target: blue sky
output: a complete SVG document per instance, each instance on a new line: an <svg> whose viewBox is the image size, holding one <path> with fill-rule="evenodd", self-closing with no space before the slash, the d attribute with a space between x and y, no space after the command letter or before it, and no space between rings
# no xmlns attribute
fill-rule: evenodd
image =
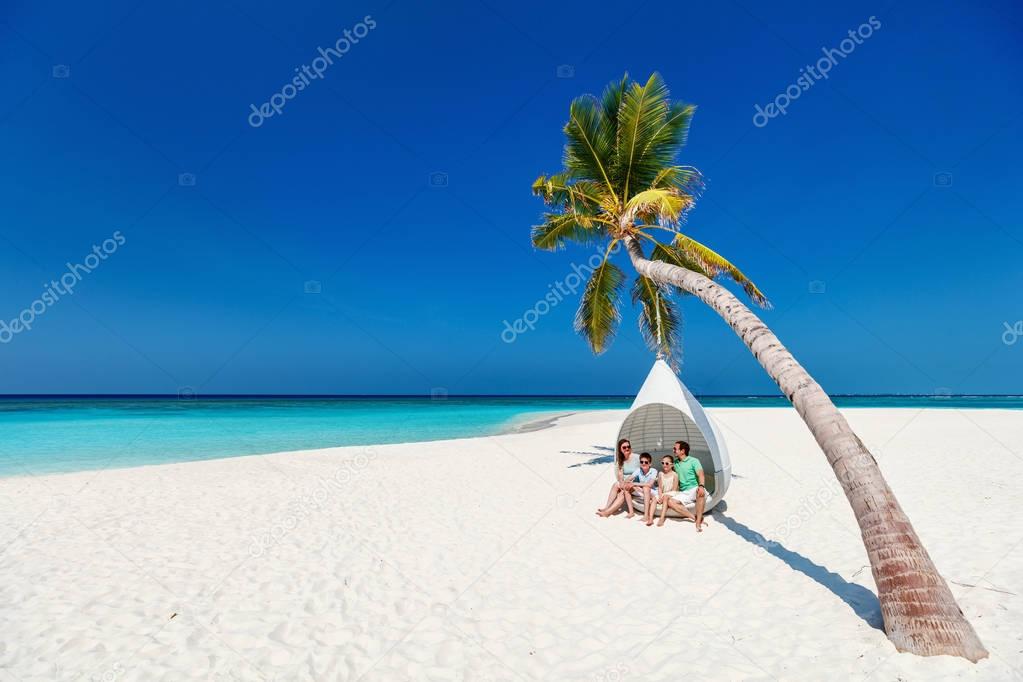
<svg viewBox="0 0 1023 682"><path fill-rule="evenodd" d="M0 9L0 133L6 177L0 185L0 318L9 322L117 230L125 241L18 333L0 346L0 392L130 392L427 393L436 386L454 393L631 393L651 363L629 306L612 350L596 359L570 327L578 295L553 308L511 344L501 341L503 322L518 319L590 254L581 248L553 254L532 251L528 231L543 208L528 189L537 174L559 170L568 102L628 72L640 78L660 70L676 97L699 105L682 161L704 171L709 187L689 220L689 232L742 266L775 303L764 319L829 392L1021 392L1023 343L1003 344L1003 332L1023 317L1023 233L1020 186L1023 10L1013 2L774 3L613 4L565 2L163 3L12 2ZM684 303L684 378L697 393L774 393L775 387L727 327L694 299ZM752 115L873 15L881 26L763 128L754 125ZM248 124L250 104L259 107L368 15L375 24L339 58L256 129Z"/></svg>

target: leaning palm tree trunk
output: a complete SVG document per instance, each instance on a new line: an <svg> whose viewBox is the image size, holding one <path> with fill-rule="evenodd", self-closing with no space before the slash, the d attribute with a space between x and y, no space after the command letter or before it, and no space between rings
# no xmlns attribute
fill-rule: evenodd
<svg viewBox="0 0 1023 682"><path fill-rule="evenodd" d="M637 239L625 237L631 260L639 274L666 285L674 286L694 295L717 312L738 335L800 414L827 458L851 506L859 526L877 588L886 633L898 650L923 655L950 654L977 661L988 654L934 565L880 471L875 460L825 392L758 317L725 288L705 276L680 266L646 259Z"/></svg>

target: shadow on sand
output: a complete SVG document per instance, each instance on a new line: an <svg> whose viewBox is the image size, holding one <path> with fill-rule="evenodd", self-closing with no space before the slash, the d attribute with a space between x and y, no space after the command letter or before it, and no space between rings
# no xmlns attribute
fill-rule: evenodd
<svg viewBox="0 0 1023 682"><path fill-rule="evenodd" d="M872 591L860 585L848 582L839 575L830 571L798 553L788 549L779 543L767 540L763 535L738 521L715 510L713 517L723 526L751 544L761 548L767 553L779 559L792 569L805 575L830 591L849 606L857 615L872 627L883 631L883 623L878 598Z"/></svg>
<svg viewBox="0 0 1023 682"><path fill-rule="evenodd" d="M559 451L563 454L576 454L591 457L589 461L582 462L569 465L568 468L575 468L585 466L604 465L613 463L614 459L614 448L596 445L591 447L598 452L588 451L579 451L565 450ZM611 454L601 454L602 451Z"/></svg>

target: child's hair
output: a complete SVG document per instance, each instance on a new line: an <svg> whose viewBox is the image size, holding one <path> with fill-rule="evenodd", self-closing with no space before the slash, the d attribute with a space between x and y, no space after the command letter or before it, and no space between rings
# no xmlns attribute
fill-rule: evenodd
<svg viewBox="0 0 1023 682"><path fill-rule="evenodd" d="M652 458L650 454L645 452L640 454L640 459L641 463L645 458L647 462L652 462Z"/></svg>
<svg viewBox="0 0 1023 682"><path fill-rule="evenodd" d="M619 468L624 465L625 457L622 450L622 444L629 443L631 447L631 444L628 438L623 438L618 441L616 449L616 463Z"/></svg>

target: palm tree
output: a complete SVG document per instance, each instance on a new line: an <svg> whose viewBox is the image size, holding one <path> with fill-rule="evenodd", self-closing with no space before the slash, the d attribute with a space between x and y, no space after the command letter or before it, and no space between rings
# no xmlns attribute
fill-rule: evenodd
<svg viewBox="0 0 1023 682"><path fill-rule="evenodd" d="M694 168L675 164L696 107L671 100L662 78L655 72L644 85L625 78L608 86L600 99L588 94L572 101L565 129L564 172L538 178L531 189L550 207L541 224L532 228L533 245L543 250L558 250L569 242L604 245L602 261L593 271L583 293L574 324L597 355L609 348L620 316L618 305L627 276L609 257L624 244L637 275L632 287L633 302L640 304L640 327L650 347L670 356L677 341L679 313L672 294L691 294L712 308L738 335L802 417L832 467L856 516L877 587L886 633L898 650L924 655L950 654L977 661L988 653L962 613L869 452L824 391L758 316L715 279L726 277L737 283L754 303L767 309L769 302L753 282L723 256L679 231L702 188L702 175Z"/></svg>

